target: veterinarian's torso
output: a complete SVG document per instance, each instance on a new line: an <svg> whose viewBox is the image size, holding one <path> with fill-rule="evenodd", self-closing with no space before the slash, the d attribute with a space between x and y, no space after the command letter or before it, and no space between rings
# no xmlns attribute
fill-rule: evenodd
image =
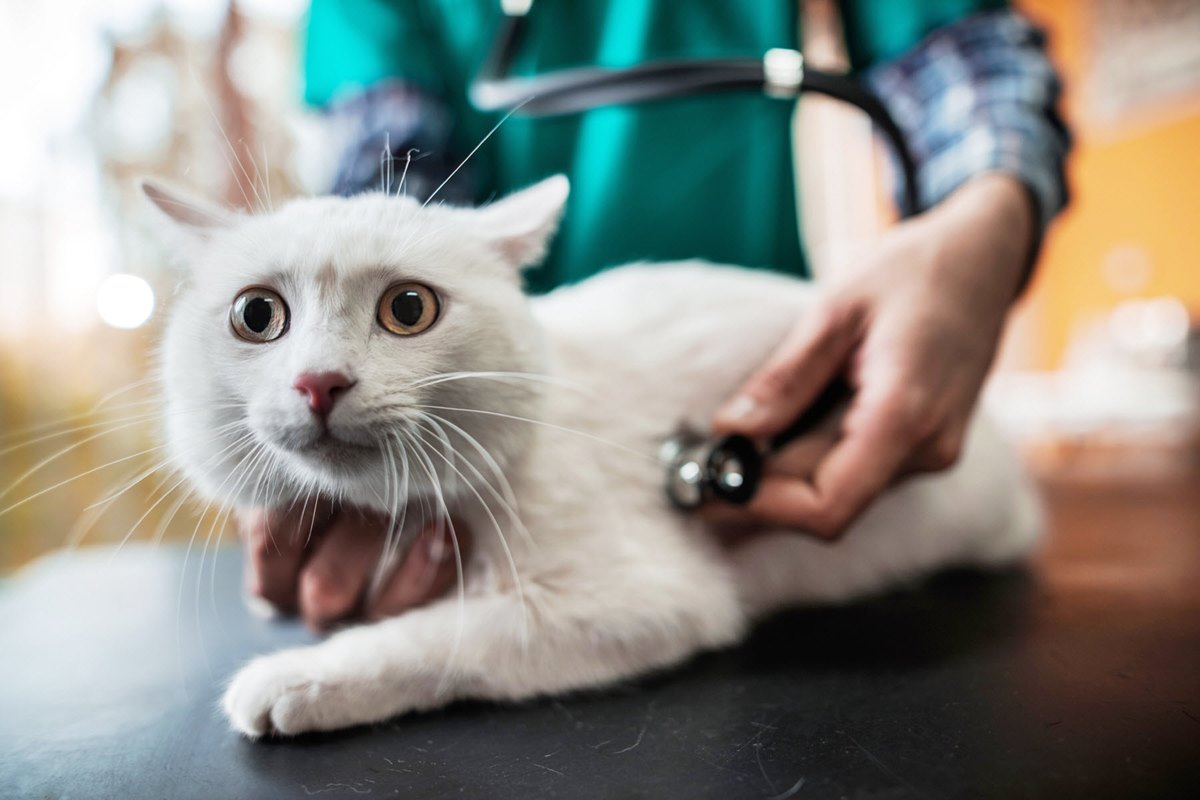
<svg viewBox="0 0 1200 800"><path fill-rule="evenodd" d="M480 202L559 171L572 178L572 195L560 233L545 264L529 276L536 291L581 279L605 267L640 260L704 259L803 274L804 264L797 230L790 126L793 104L749 92L594 110L582 115L543 119L512 118L470 159ZM489 47L500 17L499 0L315 0L312 4L306 59L306 98L321 105L342 91L401 76L445 99L458 121L456 148L464 155L488 133L498 117L475 113L466 101L466 88ZM516 76L587 64L622 67L662 58L757 56L770 48L796 46L798 0L569 0L537 0L513 66ZM851 57L859 67L899 55L932 28L979 8L998 5L988 0L849 0L841 3Z"/></svg>

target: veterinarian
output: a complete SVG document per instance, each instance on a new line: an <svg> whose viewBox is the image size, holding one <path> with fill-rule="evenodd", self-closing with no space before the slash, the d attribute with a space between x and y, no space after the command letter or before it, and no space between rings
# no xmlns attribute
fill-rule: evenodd
<svg viewBox="0 0 1200 800"><path fill-rule="evenodd" d="M1039 31L1023 17L990 0L824 0L838 11L851 71L879 95L903 129L916 159L924 213L894 226L825 281L824 303L805 318L713 419L714 429L765 438L787 426L835 374L846 374L857 393L837 435L811 436L777 456L749 506L708 509L712 518L733 524L770 522L833 539L888 486L912 474L946 469L954 463L1013 301L1027 283L1043 232L1067 201L1063 167L1070 140L1056 110L1059 88ZM797 221L791 121L795 103L752 92L716 94L539 119L511 117L456 171L499 119L473 110L467 90L502 16L498 0L312 0L304 62L306 99L348 134L332 190L343 195L372 190L403 175L409 195L475 204L560 171L571 177L572 198L549 257L527 280L535 292L585 278L607 266L639 260L703 259L799 274L809 271ZM758 56L772 48L795 48L801 5L797 0L571 0L537 0L528 16L528 32L513 60L513 74L527 75L587 64L622 67L658 59ZM319 627L350 615L380 616L397 613L445 590L456 574L439 533L428 531L368 609L359 599L378 552L384 521L343 515L330 522L311 553L269 543L267 534L301 524L263 512L243 519L251 591Z"/></svg>

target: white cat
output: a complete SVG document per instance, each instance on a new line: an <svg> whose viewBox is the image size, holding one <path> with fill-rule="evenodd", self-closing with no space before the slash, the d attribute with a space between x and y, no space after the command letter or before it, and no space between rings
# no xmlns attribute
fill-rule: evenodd
<svg viewBox="0 0 1200 800"><path fill-rule="evenodd" d="M312 493L397 513L399 528L433 512L467 522L476 544L464 569L464 591L391 619L342 631L319 644L255 658L233 678L222 703L233 727L251 737L345 727L470 698L511 700L609 683L681 662L700 651L735 644L758 617L789 604L837 602L872 593L950 565L1000 565L1028 553L1041 529L1037 502L1014 457L984 421L974 423L957 466L937 476L910 480L882 497L835 546L782 530L726 551L700 520L671 508L663 496L664 469L654 454L682 420L701 427L813 302L812 286L787 277L694 262L627 266L531 301L522 294L519 269L541 258L567 198L567 181L557 176L481 209L447 208L384 195L296 200L269 214L239 215L200 206L150 184L146 192L184 234L191 276L174 309L163 356L168 438L173 458L204 495L246 507L305 503Z"/></svg>

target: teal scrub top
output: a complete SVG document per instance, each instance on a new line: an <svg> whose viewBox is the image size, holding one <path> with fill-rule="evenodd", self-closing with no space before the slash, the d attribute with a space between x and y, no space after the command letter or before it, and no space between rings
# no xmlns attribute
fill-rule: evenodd
<svg viewBox="0 0 1200 800"><path fill-rule="evenodd" d="M469 161L480 203L561 171L571 179L571 196L560 230L545 262L528 274L528 287L537 292L584 278L606 267L641 260L702 259L798 274L806 272L796 218L790 122L794 102L743 92L590 110L582 114L545 118L510 117ZM304 96L317 106L384 79L404 79L445 101L456 119L455 150L466 155L501 118L476 112L467 101L466 88L491 46L501 18L499 0L312 0L307 30ZM583 65L623 67L663 58L757 57L772 47L797 47L797 0L536 0L511 74L524 75ZM857 71L899 56L933 29L973 12L1005 5L993 0L845 0L840 3L849 54Z"/></svg>

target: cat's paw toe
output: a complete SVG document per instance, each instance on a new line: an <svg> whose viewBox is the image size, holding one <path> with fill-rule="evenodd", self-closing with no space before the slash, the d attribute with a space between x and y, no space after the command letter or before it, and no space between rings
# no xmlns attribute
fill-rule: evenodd
<svg viewBox="0 0 1200 800"><path fill-rule="evenodd" d="M320 691L319 676L304 668L289 652L254 659L236 674L225 692L221 705L232 727L251 739L269 735L293 735L316 729L308 713Z"/></svg>

